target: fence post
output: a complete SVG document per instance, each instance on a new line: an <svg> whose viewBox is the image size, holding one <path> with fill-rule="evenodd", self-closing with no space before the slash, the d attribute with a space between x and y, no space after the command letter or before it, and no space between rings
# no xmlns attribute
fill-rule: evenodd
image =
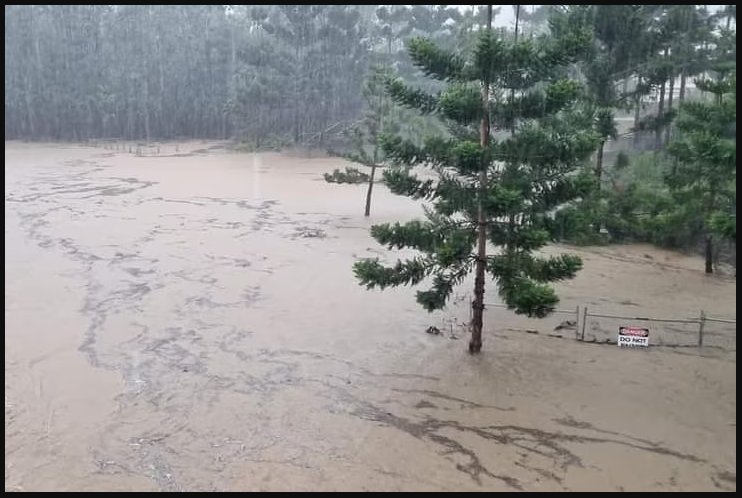
<svg viewBox="0 0 742 498"><path fill-rule="evenodd" d="M585 335L585 330L587 318L588 308L587 304L583 309L583 320L582 322L581 341L584 341Z"/></svg>
<svg viewBox="0 0 742 498"><path fill-rule="evenodd" d="M703 346L703 335L706 318L705 319L705 314L703 310L700 311L699 327L698 346L699 348Z"/></svg>
<svg viewBox="0 0 742 498"><path fill-rule="evenodd" d="M575 330L575 334L577 340L579 336L579 327L580 323L579 316L579 305L577 305L576 308L576 313Z"/></svg>

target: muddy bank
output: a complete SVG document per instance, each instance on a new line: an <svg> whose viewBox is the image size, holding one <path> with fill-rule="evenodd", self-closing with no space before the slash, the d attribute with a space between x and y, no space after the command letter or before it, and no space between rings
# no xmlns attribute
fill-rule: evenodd
<svg viewBox="0 0 742 498"><path fill-rule="evenodd" d="M338 159L239 154L212 143L164 144L150 155L128 150L5 142L6 319L6 490L736 490L736 350L724 355L679 354L669 350L628 351L521 332L527 328L554 329L550 321L536 323L493 308L488 311L484 354L473 359L465 353L468 282L448 311L429 315L417 306L410 288L369 293L354 281L350 267L355 258L376 255L391 257L368 236L369 224L421 215L419 205L375 188L373 218L362 218L363 186L325 184L321 174L343 165ZM642 246L579 250L586 267L576 279L560 286L563 308L588 303L606 312L630 311L651 316L682 315L701 309L719 316L735 317L735 281L706 277L698 260ZM447 332L437 336L423 332L432 323Z"/></svg>

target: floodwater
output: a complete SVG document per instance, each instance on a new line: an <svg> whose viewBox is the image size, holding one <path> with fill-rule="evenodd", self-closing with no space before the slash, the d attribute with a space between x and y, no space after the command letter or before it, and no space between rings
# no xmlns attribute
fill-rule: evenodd
<svg viewBox="0 0 742 498"><path fill-rule="evenodd" d="M356 283L350 266L359 257L394 258L368 236L369 224L420 216L420 206L376 187L371 220L363 219L364 186L325 184L321 174L344 165L340 159L232 152L215 143L163 144L148 150L5 142L5 491L288 490L461 491L516 490L736 490L736 344L721 355L657 348L630 350L549 336L562 318L534 322L493 307L487 314L484 353L473 358L465 352L470 282L460 289L448 311L428 314L416 305L411 288L368 291ZM635 316L695 316L700 308L715 316L735 317L736 281L703 275L700 260L643 246L573 250L584 256L585 270L574 280L558 287L566 309L587 303L610 314L625 310ZM440 336L424 333L431 324L443 330Z"/></svg>

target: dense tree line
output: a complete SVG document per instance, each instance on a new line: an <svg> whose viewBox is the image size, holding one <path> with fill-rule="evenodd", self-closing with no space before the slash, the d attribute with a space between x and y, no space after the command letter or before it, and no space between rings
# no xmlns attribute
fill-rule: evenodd
<svg viewBox="0 0 742 498"><path fill-rule="evenodd" d="M733 246L736 242L736 119L734 104L736 97L736 6L724 6L717 9L687 5L591 5L554 8L552 12L552 33L569 32L588 25L593 31L593 49L575 67L582 77L586 88L585 114L601 137L594 159L595 189L579 203L558 213L563 238L574 242L593 243L609 240L646 241L665 246L697 250L706 255L706 272L712 272L712 261L720 258L720 249L727 249L726 262L736 263ZM627 143L616 127L615 114L628 112L633 113L633 125L628 131L633 137L633 146L622 151L611 165L604 162L604 148L609 142ZM725 242L721 246L712 242L714 233ZM689 98L688 87L692 84L695 93Z"/></svg>
<svg viewBox="0 0 742 498"><path fill-rule="evenodd" d="M257 6L185 5L117 6L89 5L18 5L5 7L5 138L78 140L96 137L135 139L161 139L185 137L221 138L230 137L248 138L257 144L268 139L303 141L361 115L364 100L360 92L369 66L382 57L411 74L413 68L404 51L404 39L417 35L455 38L451 24L461 19L458 9L442 6L269 5Z"/></svg>
<svg viewBox="0 0 742 498"><path fill-rule="evenodd" d="M49 6L5 6L5 138L59 139L76 140L94 137L140 138L155 137L200 136L211 137L228 135L232 128L226 109L231 84L230 67L234 62L230 22L222 8L217 6L123 6L71 5Z"/></svg>
<svg viewBox="0 0 742 498"><path fill-rule="evenodd" d="M188 138L238 138L259 149L300 143L333 148L331 137L345 136L346 146L360 133L366 138L364 166L384 166L378 142L380 131L397 133L421 146L424 137L448 132L439 123L383 99L379 83L369 95L369 82L379 70L397 75L405 84L435 97L446 90L446 82L425 76L431 70L408 53L409 41L421 36L450 53L472 52L479 42L486 6L303 5L201 6L19 5L5 7L5 139L68 140L107 138L134 140ZM675 247L703 247L707 254L711 231L727 241L736 239L736 169L689 158L680 144L697 139L694 128L714 130L694 108L682 109L692 99L719 106L717 91L723 80L725 110L736 97L736 6L637 5L519 6L495 7L492 14L511 8L516 17L512 25L492 29L503 40L531 42L543 36L561 37L584 30L592 35L580 59L561 69L560 76L578 81L581 87L573 116L581 128L591 127L598 139L586 171L591 171L595 185L590 192L556 213L561 239L593 243L603 240L606 230L612 240L644 240ZM713 201L702 208L690 208L682 192L703 189L713 177ZM736 159L736 113L718 139ZM507 89L512 94L491 96L526 103L520 89ZM516 116L525 109L504 107L501 111ZM517 129L517 120L510 119L511 133ZM616 120L631 121L628 130ZM718 111L707 111L707 120Z"/></svg>

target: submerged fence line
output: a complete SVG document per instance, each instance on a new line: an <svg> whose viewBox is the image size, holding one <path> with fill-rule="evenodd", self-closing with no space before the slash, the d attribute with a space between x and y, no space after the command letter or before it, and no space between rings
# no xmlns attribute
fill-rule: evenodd
<svg viewBox="0 0 742 498"><path fill-rule="evenodd" d="M731 324L736 324L736 319L723 318L707 316L704 310L700 310L698 318L679 319L673 318L640 317L636 316L608 314L606 313L590 313L587 305L583 306L577 305L575 309L571 310L565 309L555 309L551 313L575 315L575 338L580 341L585 341L585 330L589 318L597 318L616 319L638 321L667 323L694 324L698 324L697 337L697 347L703 347L706 323L711 322ZM485 307L503 308L507 309L508 305L497 303L484 303ZM734 337L736 337L736 326L735 328ZM579 311L582 310L582 317Z"/></svg>

